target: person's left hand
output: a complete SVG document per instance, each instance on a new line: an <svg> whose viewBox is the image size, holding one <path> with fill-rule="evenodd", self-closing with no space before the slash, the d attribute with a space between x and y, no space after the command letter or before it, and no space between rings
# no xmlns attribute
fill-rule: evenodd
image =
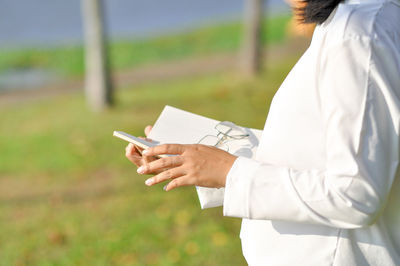
<svg viewBox="0 0 400 266"><path fill-rule="evenodd" d="M219 188L225 186L226 177L233 164L237 157L215 147L198 144L189 145L175 144L165 144L146 149L143 154L147 156L155 156L164 154L175 155L153 161L141 166L138 170L138 174L158 174L146 180L146 185L150 186L168 180L172 180L165 188L166 191L182 186L196 185L197 186Z"/></svg>

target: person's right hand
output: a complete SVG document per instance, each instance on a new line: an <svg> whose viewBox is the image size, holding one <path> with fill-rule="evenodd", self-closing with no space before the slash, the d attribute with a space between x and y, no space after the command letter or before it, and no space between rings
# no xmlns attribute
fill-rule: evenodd
<svg viewBox="0 0 400 266"><path fill-rule="evenodd" d="M126 148L126 157L134 164L138 167L139 167L146 163L156 160L157 158L152 157L144 156L141 155L143 149L131 143L130 142ZM144 132L146 137L147 137L152 129L152 125L149 125L145 127ZM152 141L148 139L147 139L145 140Z"/></svg>

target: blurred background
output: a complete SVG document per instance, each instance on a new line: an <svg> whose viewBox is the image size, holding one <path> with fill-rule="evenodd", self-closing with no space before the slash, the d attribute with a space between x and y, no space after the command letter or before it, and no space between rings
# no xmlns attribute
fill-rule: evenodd
<svg viewBox="0 0 400 266"><path fill-rule="evenodd" d="M163 184L148 189L143 182L147 178L136 174L136 169L124 156L125 142L112 137L113 130L122 130L135 135L143 135L143 128L155 121L166 104L219 120L229 120L243 126L262 129L272 97L289 71L307 47L314 26L299 26L297 17L293 18L290 5L282 0L221 0L217 1L175 0L164 1L148 0L39 0L0 0L0 265L245 265L239 238L240 220L222 216L221 207L201 211L194 187L181 188L167 193L162 190Z"/></svg>

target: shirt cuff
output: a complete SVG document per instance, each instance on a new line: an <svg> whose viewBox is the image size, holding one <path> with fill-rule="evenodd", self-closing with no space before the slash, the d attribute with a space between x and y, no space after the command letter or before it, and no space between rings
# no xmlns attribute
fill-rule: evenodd
<svg viewBox="0 0 400 266"><path fill-rule="evenodd" d="M248 158L242 157L238 157L235 161L227 175L226 180L224 197L223 210L223 216L238 217L242 218L250 216L249 209L249 195L246 195L249 193L251 184L251 178L258 167L258 162L254 160Z"/></svg>

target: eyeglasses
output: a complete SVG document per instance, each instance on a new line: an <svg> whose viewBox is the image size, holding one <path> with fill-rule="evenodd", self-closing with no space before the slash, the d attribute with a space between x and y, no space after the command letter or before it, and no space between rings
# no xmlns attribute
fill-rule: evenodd
<svg viewBox="0 0 400 266"><path fill-rule="evenodd" d="M213 146L221 149L229 152L229 147L227 142L234 140L239 140L244 139L249 137L249 134L246 134L244 130L240 127L231 122L227 121L223 121L218 123L215 127L217 134L215 135L207 135L202 138L197 144L201 144Z"/></svg>

